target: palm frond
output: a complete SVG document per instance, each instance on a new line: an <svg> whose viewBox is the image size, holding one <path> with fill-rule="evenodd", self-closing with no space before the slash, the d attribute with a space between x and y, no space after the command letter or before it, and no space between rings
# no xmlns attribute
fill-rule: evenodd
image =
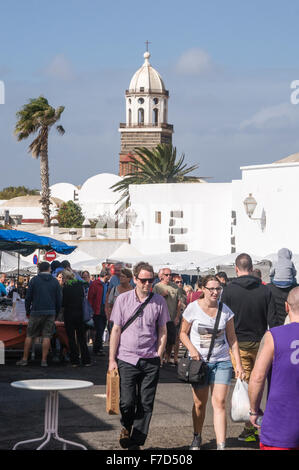
<svg viewBox="0 0 299 470"><path fill-rule="evenodd" d="M120 192L120 198L118 202L128 202L129 198L129 186L135 184L171 183L196 182L200 182L200 177L190 176L191 173L199 168L197 164L188 167L184 162L186 154L182 154L177 160L177 149L170 144L159 144L156 148L152 149L144 147L135 147L134 154L130 158L130 164L133 170L125 176L122 180L114 184L111 188L114 192Z"/></svg>

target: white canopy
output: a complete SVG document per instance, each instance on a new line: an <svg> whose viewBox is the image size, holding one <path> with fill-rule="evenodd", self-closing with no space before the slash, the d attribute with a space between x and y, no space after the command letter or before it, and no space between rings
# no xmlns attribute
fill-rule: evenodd
<svg viewBox="0 0 299 470"><path fill-rule="evenodd" d="M236 257L241 253L231 253L226 255L216 256L210 258L204 262L202 267L205 269L216 269L218 265L219 266L232 266L236 263L235 262ZM259 256L253 255L250 254L253 264L260 262L263 258Z"/></svg>
<svg viewBox="0 0 299 470"><path fill-rule="evenodd" d="M77 271L81 271L86 270L90 272L90 274L99 274L102 268L102 261L98 258L93 257L90 255L82 251L77 248L77 249L73 251L70 255L64 255L60 256L56 259L61 262L64 260L68 260L70 263L72 268Z"/></svg>
<svg viewBox="0 0 299 470"><path fill-rule="evenodd" d="M12 273L17 272L18 268L18 256L15 256L9 253L2 251L1 256L0 271L6 273ZM20 255L19 265L19 269L20 273L27 272L28 272L28 274L32 273L36 274L36 266L32 263L29 262L21 256Z"/></svg>
<svg viewBox="0 0 299 470"><path fill-rule="evenodd" d="M172 271L179 272L192 272L192 274L197 274L198 270L202 270L201 267L204 262L215 255L198 251L188 252L171 252L148 255L138 252L138 250L128 243L124 243L114 252L107 258L106 262L120 262L133 265L142 260L151 264L156 272L163 267L169 267Z"/></svg>
<svg viewBox="0 0 299 470"><path fill-rule="evenodd" d="M131 264L130 260L134 260L137 259L142 260L145 256L134 247L130 244L126 242L124 242L111 254L109 256L107 260L109 262L116 262L118 261Z"/></svg>

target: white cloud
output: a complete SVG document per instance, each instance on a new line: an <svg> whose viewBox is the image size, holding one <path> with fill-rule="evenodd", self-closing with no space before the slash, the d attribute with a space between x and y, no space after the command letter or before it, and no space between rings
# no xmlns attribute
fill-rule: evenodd
<svg viewBox="0 0 299 470"><path fill-rule="evenodd" d="M281 129L298 125L299 121L299 109L295 106L288 103L282 103L269 107L265 107L260 110L256 113L250 118L241 122L240 127L243 130L253 128L258 130L267 129Z"/></svg>
<svg viewBox="0 0 299 470"><path fill-rule="evenodd" d="M213 70L214 66L213 62L211 58L208 53L203 50L199 48L193 48L183 53L179 59L176 65L176 70L182 74L196 76L204 74Z"/></svg>
<svg viewBox="0 0 299 470"><path fill-rule="evenodd" d="M71 63L67 60L63 54L59 54L54 57L50 63L44 70L44 74L49 77L62 80L69 80L74 78L74 74Z"/></svg>

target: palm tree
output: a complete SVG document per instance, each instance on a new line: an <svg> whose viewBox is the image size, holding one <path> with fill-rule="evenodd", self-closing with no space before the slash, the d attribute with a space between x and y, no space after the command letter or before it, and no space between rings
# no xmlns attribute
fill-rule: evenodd
<svg viewBox="0 0 299 470"><path fill-rule="evenodd" d="M42 96L35 99L30 99L29 103L24 105L16 115L18 120L15 129L15 134L19 142L38 132L37 137L33 140L28 149L34 159L40 158L41 195L42 212L44 217L44 226L50 227L50 200L49 177L48 154L48 137L50 129L60 118L65 106L60 106L56 109L50 106L46 98ZM62 135L66 132L61 125L57 125L56 128L59 134Z"/></svg>
<svg viewBox="0 0 299 470"><path fill-rule="evenodd" d="M187 175L198 168L198 164L188 167L184 163L185 156L183 153L180 158L176 161L176 148L169 144L160 144L155 148L151 150L145 147L134 149L137 156L131 156L132 171L126 175L124 179L114 184L111 188L114 192L118 191L121 192L121 197L118 202L122 202L122 207L119 211L123 210L124 206L128 207L129 201L129 185L136 184L172 183L200 182L200 177L188 176Z"/></svg>

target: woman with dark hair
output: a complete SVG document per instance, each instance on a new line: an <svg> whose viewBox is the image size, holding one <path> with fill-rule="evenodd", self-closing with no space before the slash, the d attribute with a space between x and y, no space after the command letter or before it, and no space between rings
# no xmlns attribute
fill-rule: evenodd
<svg viewBox="0 0 299 470"><path fill-rule="evenodd" d="M65 327L69 342L70 354L70 358L72 366L75 367L80 364L79 351L81 356L82 365L87 366L91 365L90 356L86 340L85 327L83 320L83 305L84 291L83 282L75 278L75 276L73 272L66 269L62 272L65 280L63 288L63 296L62 305L64 309L64 319Z"/></svg>
<svg viewBox="0 0 299 470"><path fill-rule="evenodd" d="M226 434L226 403L233 370L229 352L230 347L236 362L236 377L243 378L244 372L241 363L238 344L234 328L234 313L223 303L214 347L208 364L208 373L206 383L202 385L198 384L192 384L192 388L194 404L192 412L194 431L194 438L189 450L199 450L201 443L201 434L205 416L205 411L209 393L211 387L211 399L214 412L214 425L218 450L224 449ZM183 314L183 319L181 328L180 339L188 350L190 360L206 360L210 345L219 305L219 300L222 290L220 282L216 276L209 275L203 279L202 287L203 297L189 304Z"/></svg>

